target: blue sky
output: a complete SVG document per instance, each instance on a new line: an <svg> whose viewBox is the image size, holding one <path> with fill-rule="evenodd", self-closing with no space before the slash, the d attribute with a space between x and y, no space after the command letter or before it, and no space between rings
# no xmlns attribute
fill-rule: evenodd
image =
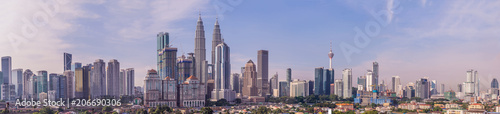
<svg viewBox="0 0 500 114"><path fill-rule="evenodd" d="M276 0L272 1L254 0L214 0L166 1L162 0L76 1L67 1L63 0L46 3L39 1L12 0L0 5L0 12L4 17L0 18L0 35L4 36L0 41L0 56L13 56L13 68L21 68L35 70L46 70L52 73L62 73L62 52L73 53L74 62L90 63L98 59L103 59L107 62L111 59L116 59L121 62L122 68L136 68L136 85L142 85L146 70L156 68L155 59L156 33L169 31L172 45L178 48L178 56L194 51L194 34L198 13L201 12L205 28L207 54L209 58L214 22L218 16L223 38L231 49L232 72L239 73L241 68L250 59L256 61L257 51L261 49L269 50L270 76L277 72L281 81L284 79L286 68L293 68L293 78L313 80L314 67L328 67L328 53L332 41L334 54L333 63L337 79L341 79L341 71L346 68L353 68L353 79L366 73L366 69L371 69L371 63L376 60L380 65L380 76L388 85L391 76L399 75L404 85L422 77L428 77L455 89L457 84L465 81L465 74L467 69L477 69L484 86L489 86L489 82L500 75L500 12L496 10L500 5L499 1L443 1L409 0L396 1L390 0L365 1L359 0ZM369 41L361 40L356 44L359 33L369 35ZM24 19L39 31L24 31L28 27ZM350 55L342 49L358 50ZM391 14L373 16L373 12ZM389 23L382 25L378 19ZM44 10L47 3L50 10ZM363 32L356 32L357 28Z"/></svg>

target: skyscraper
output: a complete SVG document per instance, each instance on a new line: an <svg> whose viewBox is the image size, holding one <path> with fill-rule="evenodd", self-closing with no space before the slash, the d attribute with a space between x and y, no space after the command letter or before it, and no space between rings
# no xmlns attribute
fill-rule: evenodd
<svg viewBox="0 0 500 114"><path fill-rule="evenodd" d="M231 73L230 75L231 70L230 57L230 49L228 45L226 43L222 42L221 44L217 45L215 52L216 53L215 58L214 70L213 74L215 82L215 87L213 91L212 92L212 101L216 101L221 99L225 99L228 101L233 101L235 98L235 92L230 89L230 79Z"/></svg>
<svg viewBox="0 0 500 114"><path fill-rule="evenodd" d="M239 82L240 82L239 79L240 75L237 73L233 73L231 77L230 82L231 89L237 93L240 93Z"/></svg>
<svg viewBox="0 0 500 114"><path fill-rule="evenodd" d="M324 80L323 77L323 67L317 67L319 68L315 68L315 80L314 95L323 95L324 93L323 89L323 85L322 85L324 81L322 80Z"/></svg>
<svg viewBox="0 0 500 114"><path fill-rule="evenodd" d="M415 93L415 97L421 97L419 98L425 99L430 98L430 83L427 78L421 78L421 79L416 81L415 86L416 86Z"/></svg>
<svg viewBox="0 0 500 114"><path fill-rule="evenodd" d="M430 85L431 85L430 89L431 87L430 92L431 90L431 95L435 95L438 94L437 85L438 87L437 81L435 80L431 80L430 83L431 81Z"/></svg>
<svg viewBox="0 0 500 114"><path fill-rule="evenodd" d="M126 69L125 78L125 88L126 92L125 90L126 95L132 96L133 94L134 83L135 77L135 72L134 68L128 68Z"/></svg>
<svg viewBox="0 0 500 114"><path fill-rule="evenodd" d="M64 71L69 70L73 69L71 68L72 62L72 54L66 53L63 54L64 60Z"/></svg>
<svg viewBox="0 0 500 114"><path fill-rule="evenodd" d="M203 23L201 18L201 14L200 14L197 22L195 40L195 76L200 78L201 83L206 83L207 79L206 74L203 69L205 68L206 70L206 65L204 65L205 62L203 61L206 61L206 57L205 40L205 33Z"/></svg>
<svg viewBox="0 0 500 114"><path fill-rule="evenodd" d="M23 94L23 89L24 91L23 86L24 88L23 83L24 85L23 80L24 82L23 77L23 69L13 69L12 71L13 81L13 85L15 85L16 97L17 98L21 98L21 97Z"/></svg>
<svg viewBox="0 0 500 114"><path fill-rule="evenodd" d="M366 84L367 86L366 82L367 78L366 76L360 76L359 78L358 76L357 82L358 86L358 90L362 90L365 91L366 89Z"/></svg>
<svg viewBox="0 0 500 114"><path fill-rule="evenodd" d="M259 90L259 96L265 96L269 94L269 90L268 73L268 50L260 50L258 51L257 74L257 86Z"/></svg>
<svg viewBox="0 0 500 114"><path fill-rule="evenodd" d="M125 71L126 73L125 69L121 69L119 73L118 83L119 91L120 95L126 95L126 89L125 82L126 84L125 79L126 75Z"/></svg>
<svg viewBox="0 0 500 114"><path fill-rule="evenodd" d="M170 77L176 80L180 79L179 78L177 72L177 48L171 47L165 47L158 53L159 63L158 62L159 71L158 71L160 78Z"/></svg>
<svg viewBox="0 0 500 114"><path fill-rule="evenodd" d="M12 83L11 79L12 75L11 69L12 71L12 61L10 56L5 56L1 58L2 70L3 76L2 80L0 80L1 83L4 84L10 84Z"/></svg>
<svg viewBox="0 0 500 114"><path fill-rule="evenodd" d="M65 71L63 74L65 78L66 76L66 93L67 91L66 96L68 98L73 98L75 97L74 92L74 86L75 88L74 84L75 74L73 71Z"/></svg>
<svg viewBox="0 0 500 114"><path fill-rule="evenodd" d="M292 80L292 72L291 68L287 68L287 74L286 75L287 79L286 77L287 82L291 82ZM311 92L311 94L312 94L312 93Z"/></svg>
<svg viewBox="0 0 500 114"><path fill-rule="evenodd" d="M192 73L194 69L192 68L193 64L193 60L188 57L187 59L183 54L180 58L179 56L177 60L177 64L178 70L179 78L178 82L181 83L183 83L185 80L186 79L192 75L195 75L190 73Z"/></svg>
<svg viewBox="0 0 500 114"><path fill-rule="evenodd" d="M373 66L372 71L373 72L372 75L372 84L374 85L378 85L379 83L379 67L378 62L373 62ZM373 88L376 90L378 90L376 86Z"/></svg>
<svg viewBox="0 0 500 114"><path fill-rule="evenodd" d="M55 98L59 98L60 91L58 91L60 86L58 85L60 85L59 81L60 83L59 79L59 75L54 73L50 73L52 74L49 74L49 91L54 91L54 94Z"/></svg>
<svg viewBox="0 0 500 114"><path fill-rule="evenodd" d="M400 89L400 88L397 87L400 85L401 85L400 78L399 76L392 76L392 88L391 86L392 91L398 93Z"/></svg>
<svg viewBox="0 0 500 114"><path fill-rule="evenodd" d="M296 79L296 80L290 83L290 97L297 97L302 96L304 97L309 96L309 86L308 88L309 84L306 81L302 80L300 80Z"/></svg>
<svg viewBox="0 0 500 114"><path fill-rule="evenodd" d="M491 83L491 88L499 88L499 86L498 82L496 78L493 78L492 82Z"/></svg>
<svg viewBox="0 0 500 114"><path fill-rule="evenodd" d="M242 95L245 96L256 96L258 95L257 82L257 76L256 67L252 60L250 60L246 63L245 68L244 76L245 74L244 81L244 85Z"/></svg>
<svg viewBox="0 0 500 114"><path fill-rule="evenodd" d="M288 84L290 84L290 82L286 81L280 81L279 84L279 95L280 97L285 96L289 96L290 92L289 90L290 88Z"/></svg>
<svg viewBox="0 0 500 114"><path fill-rule="evenodd" d="M37 87L38 91L37 89L37 93L45 92L46 94L48 91L48 75L47 71L41 70L43 71L38 71L37 82L38 80L37 85L38 83Z"/></svg>
<svg viewBox="0 0 500 114"><path fill-rule="evenodd" d="M472 70L467 71L466 79L467 79L464 86L465 91L465 95L468 96L475 96L477 94L475 88L476 90L476 82L477 80L475 75L475 71L471 69Z"/></svg>
<svg viewBox="0 0 500 114"><path fill-rule="evenodd" d="M374 89L377 85L372 82L374 82L373 79L374 81L373 76L373 72L370 70L368 70L366 76L366 91L373 91Z"/></svg>
<svg viewBox="0 0 500 114"><path fill-rule="evenodd" d="M120 94L119 87L120 89L119 81L120 63L115 59L113 59L108 62L108 63L106 79L106 95L116 97L114 98L118 98Z"/></svg>
<svg viewBox="0 0 500 114"><path fill-rule="evenodd" d="M92 73L89 73L89 75L93 75L88 79L91 79L90 83L90 88L91 92L88 94L93 98L99 98L105 95L106 95L106 88L107 90L106 81L106 71L105 62L101 59L97 59L92 66L89 65L85 67L88 67ZM76 75L76 70L75 73Z"/></svg>
<svg viewBox="0 0 500 114"><path fill-rule="evenodd" d="M343 85L343 95L342 95L344 99L349 98L353 97L352 96L352 69L344 69L343 72L343 77L342 81Z"/></svg>
<svg viewBox="0 0 500 114"><path fill-rule="evenodd" d="M440 93L443 94L445 93L445 85L443 84L441 84L441 89Z"/></svg>
<svg viewBox="0 0 500 114"><path fill-rule="evenodd" d="M30 69L26 69L23 74L23 93L22 97L27 99L32 98L33 90L33 86L31 80L34 76L34 74Z"/></svg>
<svg viewBox="0 0 500 114"><path fill-rule="evenodd" d="M91 99L90 92L91 92L90 89L91 88L90 85L91 84L90 81L91 77L90 76L90 70L91 66L84 66L81 68L76 68L75 71L75 98ZM99 87L102 88L104 88L104 86Z"/></svg>
<svg viewBox="0 0 500 114"><path fill-rule="evenodd" d="M277 73L270 79L269 83L270 87L269 91L270 89L271 95L275 95L274 94L273 90L276 89L278 89L278 73Z"/></svg>
<svg viewBox="0 0 500 114"><path fill-rule="evenodd" d="M339 97L344 98L343 95L344 95L344 91L343 88L344 90L343 84L344 86L342 79L337 79L337 81L336 79L334 83L335 93L334 91L335 95L337 95Z"/></svg>
<svg viewBox="0 0 500 114"><path fill-rule="evenodd" d="M218 22L218 20L217 18L214 26L213 35L212 43L212 47L211 56L212 54L211 64L213 64L214 66L215 62L215 50L216 46L220 44L221 43L222 43L221 33L220 26Z"/></svg>

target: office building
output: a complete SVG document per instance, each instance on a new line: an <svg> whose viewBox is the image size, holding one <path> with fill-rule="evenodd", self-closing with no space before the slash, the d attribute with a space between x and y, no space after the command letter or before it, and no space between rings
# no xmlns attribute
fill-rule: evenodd
<svg viewBox="0 0 500 114"><path fill-rule="evenodd" d="M400 88L399 87L401 84L400 77L398 76L392 76L392 86L391 84L392 87L391 88L393 92L399 93L400 92Z"/></svg>
<svg viewBox="0 0 500 114"><path fill-rule="evenodd" d="M90 94L91 92L90 87L91 89L91 80L90 82L91 76L90 74L92 65L86 65L88 66L84 66L81 68L76 68L75 71L75 92L75 98L85 99L89 99L91 98ZM104 88L104 86L99 87L102 88Z"/></svg>
<svg viewBox="0 0 500 114"><path fill-rule="evenodd" d="M329 95L330 93L330 84L332 83L334 75L333 75L334 73L333 69L325 69L322 67L317 67L319 68L315 68L315 78L314 82L315 82L314 90L314 94L317 95Z"/></svg>
<svg viewBox="0 0 500 114"><path fill-rule="evenodd" d="M373 72L370 70L368 70L366 76L366 91L373 91L374 89L377 85L372 82L374 82L373 79L374 79L373 76Z"/></svg>
<svg viewBox="0 0 500 114"><path fill-rule="evenodd" d="M257 81L257 76L256 67L252 60L250 60L246 63L245 68L244 76L245 74L244 81L244 85L242 93L243 96L258 96Z"/></svg>
<svg viewBox="0 0 500 114"><path fill-rule="evenodd" d="M49 74L49 91L55 91L54 92L54 98L59 98L60 91L58 91L60 86L59 85L59 75L54 73L50 73L52 74ZM51 92L47 92L49 93Z"/></svg>
<svg viewBox="0 0 500 114"><path fill-rule="evenodd" d="M230 57L230 50L229 46L225 43L223 42L217 46L215 52L215 62L213 72L214 79L215 83L215 87L213 91L212 92L212 101L217 101L221 99L225 99L228 101L233 101L235 98L235 93L234 91L230 89L230 79L231 73L230 75L231 70Z"/></svg>
<svg viewBox="0 0 500 114"><path fill-rule="evenodd" d="M273 78L272 76L269 82L270 89L271 95L274 95L274 91L272 90L277 89L278 89L278 74L277 72L274 76L273 74Z"/></svg>
<svg viewBox="0 0 500 114"><path fill-rule="evenodd" d="M379 66L378 62L373 62L372 73L372 80L371 78L372 84L370 85L379 85ZM374 86L373 88L374 90L378 90L377 86Z"/></svg>
<svg viewBox="0 0 500 114"><path fill-rule="evenodd" d="M430 98L430 83L427 78L421 78L421 79L416 81L415 86L416 90L415 88L415 97L418 97L424 99Z"/></svg>
<svg viewBox="0 0 500 114"><path fill-rule="evenodd" d="M170 77L176 80L180 79L179 78L177 72L177 48L171 47L164 47L166 48L162 48L160 52L158 54L158 65L159 71L158 71L160 78Z"/></svg>
<svg viewBox="0 0 500 114"><path fill-rule="evenodd" d="M286 77L287 82L292 82L292 72L291 68L287 68L286 73L287 71L286 75L287 79Z"/></svg>
<svg viewBox="0 0 500 114"><path fill-rule="evenodd" d="M193 75L194 70L193 66L194 66L193 60L192 58L194 57L190 57L186 58L185 55L180 56L182 57L178 57L177 61L177 65L178 69L179 77L178 79L179 83L183 83L187 78Z"/></svg>
<svg viewBox="0 0 500 114"><path fill-rule="evenodd" d="M32 95L33 97L33 92L32 77L33 79L35 75L34 74L30 69L26 69L23 74L23 93L22 98L28 98L26 99L33 98Z"/></svg>
<svg viewBox="0 0 500 114"><path fill-rule="evenodd" d="M38 80L37 85L37 90L38 88L37 93L39 93L43 92L47 93L49 88L47 87L49 86L48 83L48 75L47 71L41 70L43 71L38 71L37 82Z"/></svg>
<svg viewBox="0 0 500 114"><path fill-rule="evenodd" d="M125 72L125 84L124 82L125 92L126 94L124 95L132 96L134 91L133 88L134 90L134 86L135 82L134 84L135 78L135 72L134 68L127 68Z"/></svg>
<svg viewBox="0 0 500 114"><path fill-rule="evenodd" d="M309 80L307 81L308 85L308 91L309 95L313 94L314 92L314 80Z"/></svg>
<svg viewBox="0 0 500 114"><path fill-rule="evenodd" d="M119 81L120 63L115 59L113 59L108 62L108 63L106 79L106 95L116 98L119 98L120 92L120 88Z"/></svg>
<svg viewBox="0 0 500 114"><path fill-rule="evenodd" d="M73 98L75 97L74 88L75 88L74 83L75 75L74 71L65 71L63 74L66 79L66 97L69 98Z"/></svg>
<svg viewBox="0 0 500 114"><path fill-rule="evenodd" d="M297 97L301 96L304 97L309 96L309 86L308 88L309 84L307 82L302 80L302 81L297 79L297 80L294 81L290 83L290 97Z"/></svg>
<svg viewBox="0 0 500 114"><path fill-rule="evenodd" d="M367 78L366 76L359 76L357 80L358 90L359 90L365 91L366 89L366 84L367 86L366 82Z"/></svg>
<svg viewBox="0 0 500 114"><path fill-rule="evenodd" d="M239 82L240 82L239 78L240 80L240 75L237 73L233 73L231 77L230 82L231 90L235 91L237 93L241 93L239 85L240 85Z"/></svg>
<svg viewBox="0 0 500 114"><path fill-rule="evenodd" d="M208 80L207 75L208 72L205 71L207 66L205 60L206 62L206 58L205 39L205 33L202 19L201 18L201 13L198 18L197 23L195 37L195 60L195 74L194 76L198 77L201 79L201 83L205 83Z"/></svg>
<svg viewBox="0 0 500 114"><path fill-rule="evenodd" d="M344 92L343 89L344 89L343 84L344 86L342 79L337 79L336 81L335 79L334 85L335 89L333 90L335 90L334 94L341 98L343 98L344 93L342 92Z"/></svg>
<svg viewBox="0 0 500 114"><path fill-rule="evenodd" d="M260 50L258 51L257 64L257 87L259 92L259 96L261 96L263 97L269 94L268 92L269 92L268 71L268 50Z"/></svg>
<svg viewBox="0 0 500 114"><path fill-rule="evenodd" d="M343 85L343 95L342 95L344 99L351 98L352 96L352 69L344 69L343 72L343 77L342 81Z"/></svg>
<svg viewBox="0 0 500 114"><path fill-rule="evenodd" d="M12 76L12 71L11 73L12 67L12 61L10 56L5 56L1 58L2 70L1 70L3 74L3 78L0 81L0 83L5 84L11 84L12 82L11 78Z"/></svg>
<svg viewBox="0 0 500 114"><path fill-rule="evenodd" d="M202 83L200 83L199 79L193 76L189 76L181 85L180 83L180 103L181 107L204 107L205 105L205 91L206 89L204 84Z"/></svg>
<svg viewBox="0 0 500 114"><path fill-rule="evenodd" d="M286 81L280 81L279 84L279 97L285 96L289 96L290 92L289 88L290 90L290 88L288 84L290 84L290 82Z"/></svg>
<svg viewBox="0 0 500 114"><path fill-rule="evenodd" d="M71 68L72 62L72 54L67 53L63 53L64 63L64 70L62 71L71 70L72 70L72 66Z"/></svg>
<svg viewBox="0 0 500 114"><path fill-rule="evenodd" d="M16 91L15 97L17 98L21 98L22 94L23 96L23 92L24 88L23 90L24 85L23 80L24 82L23 75L23 69L13 69L12 72L12 81L13 81L12 85L15 85L15 93Z"/></svg>

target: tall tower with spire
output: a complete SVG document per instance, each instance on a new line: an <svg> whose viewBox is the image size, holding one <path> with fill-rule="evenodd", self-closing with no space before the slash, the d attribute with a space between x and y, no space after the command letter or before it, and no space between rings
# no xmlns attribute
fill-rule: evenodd
<svg viewBox="0 0 500 114"><path fill-rule="evenodd" d="M218 44L222 43L221 36L220 27L218 22L218 18L216 18L216 22L215 23L213 32L212 47L211 56L212 54L211 63L213 66L215 63L215 49Z"/></svg>
<svg viewBox="0 0 500 114"><path fill-rule="evenodd" d="M201 83L206 83L207 78L205 74L207 73L203 73L203 68L205 68L202 63L205 61L206 61L206 57L205 40L205 33L203 23L201 18L201 14L200 12L199 17L197 23L196 31L195 36L195 61L196 59L195 68L195 76L201 78Z"/></svg>
<svg viewBox="0 0 500 114"><path fill-rule="evenodd" d="M332 42L330 42L330 52L328 53L329 59L330 60L329 63L329 69L332 69L332 59L334 55L334 53L332 51Z"/></svg>

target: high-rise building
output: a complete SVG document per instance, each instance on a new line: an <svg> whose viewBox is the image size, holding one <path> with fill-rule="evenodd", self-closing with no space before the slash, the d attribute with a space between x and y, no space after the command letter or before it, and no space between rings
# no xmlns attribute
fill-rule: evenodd
<svg viewBox="0 0 500 114"><path fill-rule="evenodd" d="M208 72L204 72L202 71L206 71L202 69L206 69L207 63L205 63L206 59L205 39L205 33L203 23L201 18L201 14L200 14L197 22L195 40L195 75L196 77L200 77L201 81L201 83L206 83L206 82L208 79L206 73Z"/></svg>
<svg viewBox="0 0 500 114"><path fill-rule="evenodd" d="M415 84L411 82L410 82L406 85L405 89L406 95L405 97L409 98L409 99L413 97L415 97L415 92L416 94L415 88Z"/></svg>
<svg viewBox="0 0 500 114"><path fill-rule="evenodd" d="M317 67L319 68L315 68L315 78L314 83L315 81L314 94L317 95L329 95L330 93L330 84L332 84L332 80L334 75L333 69L325 69L322 67Z"/></svg>
<svg viewBox="0 0 500 114"><path fill-rule="evenodd" d="M496 78L493 78L492 82L491 83L491 88L499 88L499 86L498 82Z"/></svg>
<svg viewBox="0 0 500 114"><path fill-rule="evenodd" d="M72 66L71 68L72 62L72 54L66 53L63 54L64 62L64 71L68 70L72 70Z"/></svg>
<svg viewBox="0 0 500 114"><path fill-rule="evenodd" d="M279 84L279 97L285 96L289 96L290 92L289 90L290 88L288 84L291 84L287 81L280 81Z"/></svg>
<svg viewBox="0 0 500 114"><path fill-rule="evenodd" d="M126 73L125 69L121 69L119 73L118 84L120 96L122 95L126 95L126 93L125 90L126 92L125 81L126 74L125 71Z"/></svg>
<svg viewBox="0 0 500 114"><path fill-rule="evenodd" d="M120 94L119 87L120 89L119 81L120 63L115 59L113 59L108 62L108 63L106 79L107 80L106 85L106 95L116 97L114 98L118 98Z"/></svg>
<svg viewBox="0 0 500 114"><path fill-rule="evenodd" d="M58 93L58 98L67 98L67 88L68 86L67 81L67 77L63 75L59 75L58 78L58 90L56 90Z"/></svg>
<svg viewBox="0 0 500 114"><path fill-rule="evenodd" d="M467 79L464 86L465 91L465 95L468 96L475 96L477 94L475 89L477 88L474 86L477 86L476 83L477 80L475 74L476 73L474 70L470 70L468 71L467 72Z"/></svg>
<svg viewBox="0 0 500 114"><path fill-rule="evenodd" d="M257 86L259 90L259 96L261 96L263 97L269 94L268 92L269 92L268 74L268 50L259 50L257 60L258 58L257 67Z"/></svg>
<svg viewBox="0 0 500 114"><path fill-rule="evenodd" d="M244 81L244 85L242 93L243 96L258 96L257 81L257 76L256 67L252 60L250 60L246 63L245 68L244 76L245 74Z"/></svg>
<svg viewBox="0 0 500 114"><path fill-rule="evenodd" d="M176 80L180 79L179 78L177 72L177 48L171 47L165 47L158 53L159 57L159 64L158 62L159 70L159 74L160 78L170 77Z"/></svg>
<svg viewBox="0 0 500 114"><path fill-rule="evenodd" d="M75 98L85 99L89 99L91 98L90 93L91 83L90 79L91 79L90 73L91 71L91 67L89 64L88 66L84 66L81 68L76 68L75 71ZM104 86L99 87L102 88L104 88Z"/></svg>
<svg viewBox="0 0 500 114"><path fill-rule="evenodd" d="M135 72L134 68L127 68L126 71L125 75L124 78L125 76L125 81L124 85L125 87L125 91L126 95L132 96L133 95L134 87L135 76Z"/></svg>
<svg viewBox="0 0 500 114"><path fill-rule="evenodd" d="M13 85L15 85L15 90L16 94L15 97L17 98L21 98L23 94L23 89L24 91L23 86L24 88L23 83L24 85L23 80L24 82L23 75L23 69L13 69L12 71L12 75Z"/></svg>
<svg viewBox="0 0 500 114"><path fill-rule="evenodd" d="M463 92L463 84L459 84L457 85L458 91L459 92Z"/></svg>
<svg viewBox="0 0 500 114"><path fill-rule="evenodd" d="M178 71L179 75L179 83L183 83L185 80L186 79L191 76L195 74L191 74L194 72L194 68L191 66L193 66L193 62L192 58L194 57L190 57L186 58L183 54L181 57L178 57L177 62Z"/></svg>
<svg viewBox="0 0 500 114"><path fill-rule="evenodd" d="M226 43L222 42L221 44L217 45L215 52L216 53L215 58L215 62L213 72L214 70L213 74L215 82L215 87L213 91L212 92L212 101L216 101L221 99L225 99L228 101L233 101L235 98L235 92L230 89L230 79L231 73L230 75L231 70L230 57L230 49L228 45Z"/></svg>
<svg viewBox="0 0 500 114"><path fill-rule="evenodd" d="M441 89L440 93L443 94L445 93L445 85L443 84L441 84Z"/></svg>
<svg viewBox="0 0 500 114"><path fill-rule="evenodd" d="M59 75L54 73L50 73L52 74L49 74L49 91L54 91L54 96L55 98L59 98L60 91L58 91L60 86L58 85L60 85L59 81L60 83L59 79Z"/></svg>
<svg viewBox="0 0 500 114"><path fill-rule="evenodd" d="M75 75L74 71L65 71L63 74L66 79L66 98L73 98L75 97L74 88L75 87L74 84Z"/></svg>
<svg viewBox="0 0 500 114"><path fill-rule="evenodd" d="M106 95L106 88L107 90L106 81L106 70L105 63L102 59L98 59L94 62L93 66L86 66L89 67L91 69L89 75L91 75L90 80L91 78L90 85L90 90L91 90L90 94L92 98L100 98ZM76 74L76 71L75 72Z"/></svg>
<svg viewBox="0 0 500 114"><path fill-rule="evenodd" d="M286 73L287 71L286 76L287 78L285 79L289 82L293 81L292 80L292 72L291 68L287 68Z"/></svg>
<svg viewBox="0 0 500 114"><path fill-rule="evenodd" d="M334 83L335 93L334 91L335 95L337 95L339 97L343 98L344 93L342 92L344 92L343 89L343 84L344 86L342 79L336 79Z"/></svg>
<svg viewBox="0 0 500 114"><path fill-rule="evenodd" d="M239 82L240 82L239 79L240 75L237 73L233 73L230 80L231 89L237 93L240 93Z"/></svg>
<svg viewBox="0 0 500 114"><path fill-rule="evenodd" d="M29 69L26 69L23 74L23 93L22 98L27 98L25 99L34 98L32 97L33 93L33 87L31 79L35 76L33 72Z"/></svg>
<svg viewBox="0 0 500 114"><path fill-rule="evenodd" d="M304 97L309 96L309 86L308 88L309 84L306 81L302 80L300 80L296 79L296 80L290 83L290 97L297 97L302 96Z"/></svg>
<svg viewBox="0 0 500 114"><path fill-rule="evenodd" d="M415 86L416 86L415 93L415 97L418 97L424 99L430 98L430 83L427 78L421 78L421 79L416 81Z"/></svg>
<svg viewBox="0 0 500 114"><path fill-rule="evenodd" d="M397 87L400 85L401 85L400 78L399 76L392 76L392 86L391 84L392 88L391 86L392 91L398 93L400 89L400 88Z"/></svg>
<svg viewBox="0 0 500 114"><path fill-rule="evenodd" d="M314 94L314 80L309 80L307 81L308 85L308 90L309 92L308 91L309 95Z"/></svg>
<svg viewBox="0 0 500 114"><path fill-rule="evenodd" d="M38 83L37 87L38 91L37 89L37 93L45 92L47 93L49 88L47 87L49 86L48 83L48 75L47 71L41 70L43 71L38 71L37 82L38 80L37 85Z"/></svg>
<svg viewBox="0 0 500 114"><path fill-rule="evenodd" d="M12 76L12 71L11 73L12 67L12 61L10 56L5 56L1 58L2 69L3 77L1 81L0 79L0 83L5 84L3 83L7 84L11 84L12 82L11 78Z"/></svg>
<svg viewBox="0 0 500 114"><path fill-rule="evenodd" d="M438 94L438 88L437 90L438 85L436 80L432 80L431 79L430 84L431 88L430 86L431 95L435 95Z"/></svg>
<svg viewBox="0 0 500 114"><path fill-rule="evenodd" d="M367 80L366 76L360 76L359 78L358 76L357 82L358 86L358 90L360 90L365 91L366 89L366 84L367 86L366 81Z"/></svg>
<svg viewBox="0 0 500 114"><path fill-rule="evenodd" d="M5 84L1 84L1 89L2 91L0 92L1 96L1 100L8 101L15 101L15 87L13 86L16 86L12 84L8 84L4 83Z"/></svg>
<svg viewBox="0 0 500 114"><path fill-rule="evenodd" d="M379 66L378 62L373 62L372 73L372 85L379 85ZM376 90L378 90L376 86L372 87Z"/></svg>
<svg viewBox="0 0 500 114"><path fill-rule="evenodd" d="M220 26L218 22L218 20L217 18L214 26L213 34L212 45L211 56L212 54L211 64L215 65L216 64L215 61L216 63L215 57L216 55L215 50L216 46L222 43L221 33Z"/></svg>
<svg viewBox="0 0 500 114"><path fill-rule="evenodd" d="M82 68L82 63L76 62L74 63L73 64L71 68L71 72L72 70L74 72L76 68Z"/></svg>
<svg viewBox="0 0 500 114"><path fill-rule="evenodd" d="M374 79L373 76L373 72L370 70L368 70L366 76L366 91L373 91L374 89L377 85L372 82L374 82L373 79Z"/></svg>
<svg viewBox="0 0 500 114"><path fill-rule="evenodd" d="M352 69L344 69L343 72L343 77L342 81L343 85L343 95L342 95L344 99L349 98L353 97L352 96Z"/></svg>
<svg viewBox="0 0 500 114"><path fill-rule="evenodd" d="M275 94L274 93L273 90L276 89L278 89L278 74L277 72L274 76L273 74L273 78L272 76L269 82L271 95Z"/></svg>

